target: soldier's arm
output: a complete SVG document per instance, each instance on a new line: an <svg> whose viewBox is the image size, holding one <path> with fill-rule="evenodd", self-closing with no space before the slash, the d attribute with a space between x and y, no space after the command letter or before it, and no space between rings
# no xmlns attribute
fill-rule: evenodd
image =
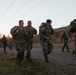
<svg viewBox="0 0 76 75"><path fill-rule="evenodd" d="M34 27L33 29L33 34L36 35L37 33L37 31Z"/></svg>
<svg viewBox="0 0 76 75"><path fill-rule="evenodd" d="M61 43L62 41L62 36L60 39Z"/></svg>
<svg viewBox="0 0 76 75"><path fill-rule="evenodd" d="M54 29L52 27L51 31L52 29L51 34L52 36L54 33Z"/></svg>
<svg viewBox="0 0 76 75"><path fill-rule="evenodd" d="M14 32L16 32L13 27L10 32L10 33L13 37L16 33Z"/></svg>
<svg viewBox="0 0 76 75"><path fill-rule="evenodd" d="M18 34L19 31L18 31L16 27L13 27L10 32L12 36L16 36L14 35Z"/></svg>
<svg viewBox="0 0 76 75"><path fill-rule="evenodd" d="M63 38L63 33L61 33L60 41L62 42Z"/></svg>
<svg viewBox="0 0 76 75"><path fill-rule="evenodd" d="M51 36L52 35L51 37L53 37L54 33L54 29L52 28Z"/></svg>
<svg viewBox="0 0 76 75"><path fill-rule="evenodd" d="M40 34L42 37L43 38L47 39L45 35L44 34L45 29L43 27L40 32Z"/></svg>
<svg viewBox="0 0 76 75"><path fill-rule="evenodd" d="M3 36L1 40L3 43Z"/></svg>
<svg viewBox="0 0 76 75"><path fill-rule="evenodd" d="M51 30L51 34L49 38L49 39L52 38L53 38L54 33L54 29L52 27Z"/></svg>
<svg viewBox="0 0 76 75"><path fill-rule="evenodd" d="M7 37L6 36L6 41L8 41Z"/></svg>

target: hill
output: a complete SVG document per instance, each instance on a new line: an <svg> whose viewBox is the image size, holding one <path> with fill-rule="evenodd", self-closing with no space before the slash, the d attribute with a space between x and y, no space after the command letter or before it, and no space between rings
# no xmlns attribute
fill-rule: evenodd
<svg viewBox="0 0 76 75"><path fill-rule="evenodd" d="M0 39L3 35L2 32L1 34L0 32Z"/></svg>
<svg viewBox="0 0 76 75"><path fill-rule="evenodd" d="M62 32L69 27L67 26L63 27L62 27L55 29L54 30L55 34L53 35L57 38L59 38L60 37Z"/></svg>

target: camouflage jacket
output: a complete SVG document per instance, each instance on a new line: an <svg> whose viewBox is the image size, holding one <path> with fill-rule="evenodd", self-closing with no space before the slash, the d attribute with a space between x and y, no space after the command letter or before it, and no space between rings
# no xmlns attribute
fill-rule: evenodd
<svg viewBox="0 0 76 75"><path fill-rule="evenodd" d="M8 41L6 37L2 37L2 42L3 44L7 44L7 40Z"/></svg>
<svg viewBox="0 0 76 75"><path fill-rule="evenodd" d="M25 26L26 30L28 36L27 39L30 40L34 41L33 40L34 35L38 34L37 33L37 30L33 27L29 27L27 26L26 27Z"/></svg>
<svg viewBox="0 0 76 75"><path fill-rule="evenodd" d="M54 32L53 27L52 29L51 25L48 26L47 24L46 26L41 28L41 34L40 34L44 40L45 38L46 40L46 36L47 37L51 38L53 36Z"/></svg>
<svg viewBox="0 0 76 75"><path fill-rule="evenodd" d="M26 39L27 35L25 27L22 28L24 29L20 29L20 27L18 26L14 26L11 30L10 32L13 38L13 40L16 44L16 41L18 43L22 43L26 42Z"/></svg>
<svg viewBox="0 0 76 75"><path fill-rule="evenodd" d="M70 23L71 29L70 27L70 32L75 33L76 33L76 19L75 19Z"/></svg>

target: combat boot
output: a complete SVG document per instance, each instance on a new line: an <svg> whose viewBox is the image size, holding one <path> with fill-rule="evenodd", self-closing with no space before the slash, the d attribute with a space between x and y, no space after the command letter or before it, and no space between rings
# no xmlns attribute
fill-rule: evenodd
<svg viewBox="0 0 76 75"><path fill-rule="evenodd" d="M48 58L49 57L45 56L45 62L49 62Z"/></svg>
<svg viewBox="0 0 76 75"><path fill-rule="evenodd" d="M62 48L62 52L66 52L63 50Z"/></svg>
<svg viewBox="0 0 76 75"><path fill-rule="evenodd" d="M69 49L68 52L70 53Z"/></svg>

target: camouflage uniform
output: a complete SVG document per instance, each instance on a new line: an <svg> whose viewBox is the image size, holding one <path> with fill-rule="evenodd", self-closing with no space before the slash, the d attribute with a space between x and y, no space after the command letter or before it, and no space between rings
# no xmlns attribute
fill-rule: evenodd
<svg viewBox="0 0 76 75"><path fill-rule="evenodd" d="M74 44L75 48L72 53L76 55L76 32L74 35Z"/></svg>
<svg viewBox="0 0 76 75"><path fill-rule="evenodd" d="M45 61L48 61L48 56L46 55L49 55L52 51L53 48L52 41L51 39L54 33L54 31L52 27L51 26L51 25L48 26L47 24L46 26L41 28L41 32L40 35L42 38L41 42L42 40L41 44L42 42L42 48L44 53Z"/></svg>
<svg viewBox="0 0 76 75"><path fill-rule="evenodd" d="M33 44L33 39L34 35L38 34L37 33L37 30L31 26L32 27L27 26L26 27L25 26L26 30L28 36L27 39L27 43L26 41L27 45L26 47L27 51L26 60L29 61L31 60L31 51Z"/></svg>
<svg viewBox="0 0 76 75"><path fill-rule="evenodd" d="M64 51L65 46L67 50L69 52L70 52L68 46L68 37L69 39L68 34L66 31L64 31L61 36L61 42L63 38L64 44L62 48L63 53Z"/></svg>
<svg viewBox="0 0 76 75"><path fill-rule="evenodd" d="M25 28L23 26L23 30L22 28L21 30L19 26L16 26L11 29L11 34L13 37L14 45L17 51L17 63L19 63L19 65L24 58L24 54L26 42L26 34L27 36Z"/></svg>
<svg viewBox="0 0 76 75"><path fill-rule="evenodd" d="M2 37L2 41L4 52L7 53L6 51L7 43L7 38L6 37Z"/></svg>
<svg viewBox="0 0 76 75"><path fill-rule="evenodd" d="M69 30L71 31L68 31L74 34L75 34L74 37L74 43L75 49L73 50L73 54L75 54L76 56L76 19L72 20L74 21L71 21Z"/></svg>

